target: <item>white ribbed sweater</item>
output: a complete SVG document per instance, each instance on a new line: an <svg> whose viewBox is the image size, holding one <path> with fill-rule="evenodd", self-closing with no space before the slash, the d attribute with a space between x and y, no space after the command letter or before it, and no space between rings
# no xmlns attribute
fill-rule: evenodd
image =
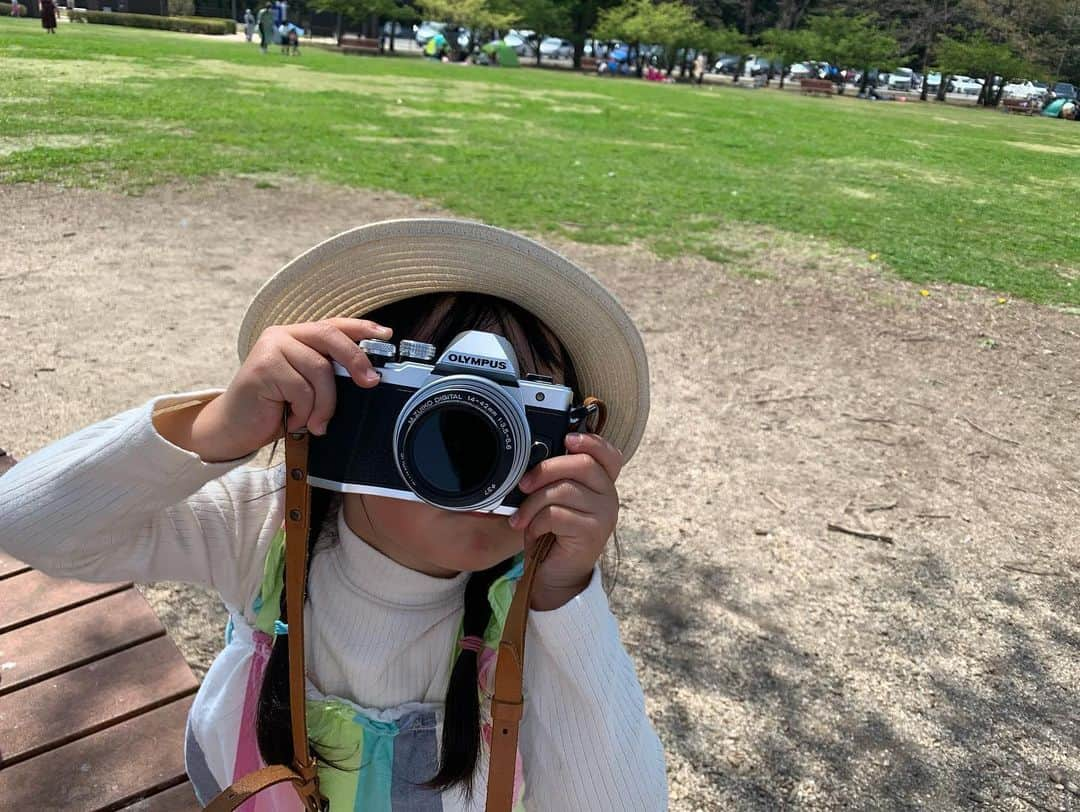
<svg viewBox="0 0 1080 812"><path fill-rule="evenodd" d="M215 587L231 611L243 613L257 592L267 545L283 522L283 470L239 467L248 460L211 464L161 438L152 425L152 409L209 393L191 393L159 399L86 428L35 453L0 478L0 548L46 573L96 581L186 581ZM596 576L584 593L555 611L530 613L526 675L526 713L520 739L529 810L648 810L667 809L667 790L662 749L644 711L643 694ZM401 567L357 538L338 515L339 544L313 557L306 619L308 671L318 690L370 707L390 707L413 701L441 702L446 692L451 647L460 622L465 575L441 580ZM216 706L201 695L196 705Z"/></svg>

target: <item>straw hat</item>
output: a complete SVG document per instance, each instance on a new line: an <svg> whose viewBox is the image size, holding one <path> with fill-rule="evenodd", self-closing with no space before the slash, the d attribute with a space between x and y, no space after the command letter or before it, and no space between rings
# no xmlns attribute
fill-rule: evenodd
<svg viewBox="0 0 1080 812"><path fill-rule="evenodd" d="M346 231L319 244L286 265L263 285L247 308L238 336L238 351L242 362L266 326L313 321L336 316L360 316L401 299L434 292L479 292L500 296L527 309L549 326L569 352L582 387L578 397L597 396L608 405L608 421L603 433L629 460L641 440L649 410L648 367L642 339L623 307L592 275L560 255L521 235L479 223L446 219L402 219L376 223Z"/></svg>

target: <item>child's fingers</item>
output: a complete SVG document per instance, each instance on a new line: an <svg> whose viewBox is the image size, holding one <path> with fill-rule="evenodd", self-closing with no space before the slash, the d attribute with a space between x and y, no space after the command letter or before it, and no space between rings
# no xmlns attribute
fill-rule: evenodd
<svg viewBox="0 0 1080 812"><path fill-rule="evenodd" d="M510 520L511 527L522 528L527 526L539 512L549 505L561 505L585 513L592 513L596 508L597 496L578 483L571 480L561 480L546 485L530 494L521 504Z"/></svg>
<svg viewBox="0 0 1080 812"><path fill-rule="evenodd" d="M276 385L282 401L288 404L289 410L286 424L289 431L296 431L306 426L314 401L314 391L304 376L283 359L281 365L283 369L276 377Z"/></svg>
<svg viewBox="0 0 1080 812"><path fill-rule="evenodd" d="M610 492L613 486L612 481L605 470L594 457L585 454L570 454L545 460L533 467L519 482L518 487L524 493L529 493L559 480L574 480L597 494L604 494Z"/></svg>
<svg viewBox="0 0 1080 812"><path fill-rule="evenodd" d="M313 391L313 402L306 422L307 428L317 435L325 434L326 426L333 414L336 406L336 387L333 368L329 360L309 346L298 340L291 339L283 343L281 349L285 359L291 367L302 375Z"/></svg>
<svg viewBox="0 0 1080 812"><path fill-rule="evenodd" d="M525 531L526 549L546 533L551 533L560 539L587 539L595 537L598 533L599 523L596 517L563 505L548 505L543 507L527 525Z"/></svg>
<svg viewBox="0 0 1080 812"><path fill-rule="evenodd" d="M616 480L624 463L623 453L607 440L597 434L571 433L566 436L565 443L569 453L588 454L598 461L607 473L613 483Z"/></svg>
<svg viewBox="0 0 1080 812"><path fill-rule="evenodd" d="M336 361L347 370L358 385L365 387L375 386L379 379L366 354L357 344L353 336L363 334L360 338L369 338L380 337L384 334L373 335L369 322L363 322L363 329L350 326L350 334L344 331L335 323L362 320L334 319L317 322L291 325L287 328L290 335L306 344L321 354Z"/></svg>

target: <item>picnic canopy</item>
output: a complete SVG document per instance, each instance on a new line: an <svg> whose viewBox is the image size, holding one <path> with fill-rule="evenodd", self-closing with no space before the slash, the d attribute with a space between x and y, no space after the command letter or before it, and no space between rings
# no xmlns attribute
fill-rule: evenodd
<svg viewBox="0 0 1080 812"><path fill-rule="evenodd" d="M509 67L518 67L520 63L517 53L513 48L502 41L498 41L488 43L482 47L483 52L500 66Z"/></svg>

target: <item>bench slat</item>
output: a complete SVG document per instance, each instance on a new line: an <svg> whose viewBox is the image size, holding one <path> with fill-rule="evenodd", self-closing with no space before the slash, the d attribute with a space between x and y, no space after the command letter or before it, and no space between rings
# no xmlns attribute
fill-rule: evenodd
<svg viewBox="0 0 1080 812"><path fill-rule="evenodd" d="M188 781L149 797L143 799L123 808L122 812L194 812L200 808L194 794L193 788Z"/></svg>
<svg viewBox="0 0 1080 812"><path fill-rule="evenodd" d="M187 712L192 700L187 697L0 771L0 797L9 809L62 810L66 812L95 812L104 808L112 808L144 797L159 787L167 787L184 780L183 743Z"/></svg>
<svg viewBox="0 0 1080 812"><path fill-rule="evenodd" d="M136 714L192 693L199 684L171 638L161 637L0 697L0 769L43 751L57 747Z"/></svg>
<svg viewBox="0 0 1080 812"><path fill-rule="evenodd" d="M135 589L129 589L5 634L0 634L0 696L43 677L61 672L151 638L165 634L164 628L143 597Z"/></svg>
<svg viewBox="0 0 1080 812"><path fill-rule="evenodd" d="M14 558L1 550L0 551L0 580L30 570L29 566Z"/></svg>
<svg viewBox="0 0 1080 812"><path fill-rule="evenodd" d="M34 569L4 580L0 596L0 634L66 609L127 588L130 584L108 584L92 583L66 579L53 578Z"/></svg>

